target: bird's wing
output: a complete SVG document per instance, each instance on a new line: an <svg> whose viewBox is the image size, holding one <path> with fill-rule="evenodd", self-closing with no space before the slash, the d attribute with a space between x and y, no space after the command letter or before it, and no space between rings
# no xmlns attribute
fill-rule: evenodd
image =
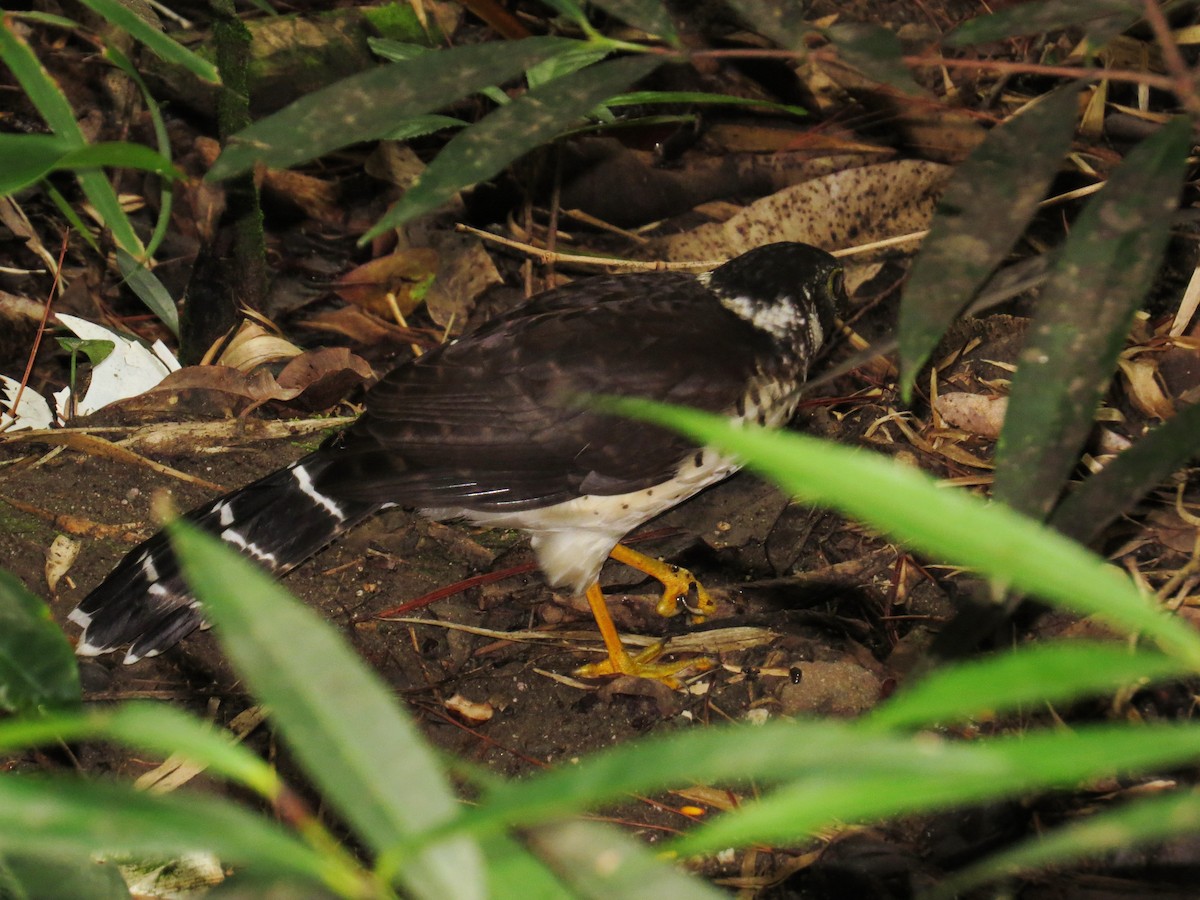
<svg viewBox="0 0 1200 900"><path fill-rule="evenodd" d="M556 290L452 344L446 345L391 373L370 392L364 416L335 442L344 459L326 471L319 489L332 495L417 506L495 510L544 506L588 493L618 494L647 487L669 478L695 445L680 436L651 425L596 412L579 402L588 395L640 396L717 412L732 410L741 401L762 357L770 352L769 338L730 312L692 275L593 279Z"/></svg>

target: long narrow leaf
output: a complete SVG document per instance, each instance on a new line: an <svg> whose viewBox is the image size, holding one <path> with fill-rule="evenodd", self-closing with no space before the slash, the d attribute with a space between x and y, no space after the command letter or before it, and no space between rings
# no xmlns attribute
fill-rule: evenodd
<svg viewBox="0 0 1200 900"><path fill-rule="evenodd" d="M286 874L322 883L347 896L359 896L365 883L361 874L346 868L340 857L319 855L267 818L251 814L229 802L196 795L151 795L123 785L74 779L0 775L0 852L45 852L82 856L95 853L151 855L207 851L230 863L252 864L258 871Z"/></svg>
<svg viewBox="0 0 1200 900"><path fill-rule="evenodd" d="M1078 544L1003 505L987 503L965 492L938 487L932 478L873 453L847 448L800 434L778 433L755 427L738 428L722 417L638 400L610 400L607 405L624 414L650 419L737 454L749 465L802 501L838 509L912 548L940 560L963 566L1082 614L1098 616L1129 633L1143 632L1192 668L1200 667L1200 637L1188 626L1151 605L1124 574Z"/></svg>
<svg viewBox="0 0 1200 900"><path fill-rule="evenodd" d="M86 141L64 94L24 41L13 32L4 18L0 16L0 57L17 79L21 87L55 134L76 148L84 147ZM77 175L80 186L105 225L110 229L117 244L135 256L140 256L144 249L121 205L114 190L101 171L84 170Z"/></svg>
<svg viewBox="0 0 1200 900"><path fill-rule="evenodd" d="M129 747L166 756L177 753L253 790L266 799L273 800L279 797L282 785L274 769L232 739L228 732L213 728L182 712L164 704L131 703L112 708L72 714L65 713L24 719L8 719L0 723L0 753L62 741L68 742L87 739L115 741Z"/></svg>
<svg viewBox="0 0 1200 900"><path fill-rule="evenodd" d="M1171 212L1176 207L1191 142L1191 121L1180 117L1137 146L1080 213L1044 289L1011 386L1010 401L997 448L993 496L1020 511L1042 518L1049 512L1078 461L1081 449L1093 426L1095 411L1110 380L1136 310L1154 280L1170 235Z"/></svg>
<svg viewBox="0 0 1200 900"><path fill-rule="evenodd" d="M83 4L126 31L167 63L183 67L204 81L217 85L221 83L220 75L212 62L201 57L168 36L134 12L130 5L114 0L80 0Z"/></svg>
<svg viewBox="0 0 1200 900"><path fill-rule="evenodd" d="M1200 796L1194 790L1132 800L1124 806L1094 815L1087 819L1043 834L988 857L981 862L951 875L931 893L930 899L962 896L971 888L990 880L1051 864L1060 866L1082 858L1112 851L1128 851L1151 842L1175 840L1200 832Z"/></svg>
<svg viewBox="0 0 1200 900"><path fill-rule="evenodd" d="M995 128L953 175L938 202L927 239L910 272L901 303L899 335L902 395L909 399L916 375L946 330L1012 248L1036 210L1069 147L1076 119L1077 85L1067 85L1045 97L999 127Z"/></svg>
<svg viewBox="0 0 1200 900"><path fill-rule="evenodd" d="M1074 641L1033 645L959 664L931 674L910 687L905 687L869 714L863 725L875 729L922 727L948 723L981 714L1000 714L1024 705L1065 701L1131 685L1187 675L1186 667L1178 660L1156 653L1135 650L1111 643Z"/></svg>
<svg viewBox="0 0 1200 900"><path fill-rule="evenodd" d="M605 62L554 80L494 111L477 124L455 136L385 217L363 236L363 241L438 207L460 190L492 176L530 150L558 135L586 111L646 75L660 64L660 60L641 57L628 57Z"/></svg>
<svg viewBox="0 0 1200 900"><path fill-rule="evenodd" d="M869 821L1001 799L1043 790L1073 787L1087 779L1186 764L1200 758L1200 729L1194 726L1133 728L1120 725L1085 728L1073 733L1047 731L959 746L960 750L980 762L979 772L958 771L952 776L910 774L902 778L887 770L865 769L839 776L823 772L801 779L717 819L673 843L671 848L684 855L759 842L793 842L834 821ZM903 757L919 756L926 751L921 741L914 741L896 752Z"/></svg>
<svg viewBox="0 0 1200 900"><path fill-rule="evenodd" d="M578 43L558 38L531 38L519 41L476 45L423 54L409 61L387 65L354 75L301 99L233 136L206 177L215 181L241 174L257 163L280 168L304 162L346 145L382 137L402 118L429 113L490 86L509 80L537 62Z"/></svg>
<svg viewBox="0 0 1200 900"><path fill-rule="evenodd" d="M171 526L172 539L190 585L203 602L224 648L257 697L272 709L272 717L291 748L325 798L376 853L383 853L409 843L420 833L452 818L458 805L427 744L383 684L329 625L298 603L266 573L212 537L179 520ZM431 898L483 896L484 879L478 847L462 838L426 848L399 875L414 896Z"/></svg>
<svg viewBox="0 0 1200 900"><path fill-rule="evenodd" d="M1182 410L1174 418L1152 431L1072 492L1052 514L1050 524L1074 539L1087 543L1100 534L1103 529L1174 472L1194 458L1200 443L1200 402Z"/></svg>
<svg viewBox="0 0 1200 900"><path fill-rule="evenodd" d="M76 707L81 703L81 690L77 665L74 655L61 630L51 619L47 605L30 592L17 577L0 568L0 711L30 713Z"/></svg>

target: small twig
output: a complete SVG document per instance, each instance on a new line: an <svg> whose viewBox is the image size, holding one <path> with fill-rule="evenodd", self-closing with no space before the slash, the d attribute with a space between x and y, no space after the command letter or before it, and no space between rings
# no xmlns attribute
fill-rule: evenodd
<svg viewBox="0 0 1200 900"><path fill-rule="evenodd" d="M6 425L0 426L0 433L17 422L18 409L33 368L42 338L45 332L54 296L57 290L67 246L69 231L64 231L59 257L54 271L52 284L44 305L42 318L37 331L17 393L10 407L11 420Z"/></svg>
<svg viewBox="0 0 1200 900"><path fill-rule="evenodd" d="M1034 63L980 59L959 59L936 56L907 56L902 58L905 64L913 67L928 66L942 66L953 68L983 69L1003 73L1029 74L1089 80L1104 80L1138 83L1170 91L1174 90L1176 82L1165 76L1132 70L1101 68L1080 68L1065 66L1050 66Z"/></svg>
<svg viewBox="0 0 1200 900"><path fill-rule="evenodd" d="M1200 98L1197 94L1192 71L1189 69L1171 32L1170 26L1156 0L1143 0L1145 17L1152 30L1162 53L1164 63L1171 77L1172 85L1170 89L1184 108L1193 115L1200 115Z"/></svg>

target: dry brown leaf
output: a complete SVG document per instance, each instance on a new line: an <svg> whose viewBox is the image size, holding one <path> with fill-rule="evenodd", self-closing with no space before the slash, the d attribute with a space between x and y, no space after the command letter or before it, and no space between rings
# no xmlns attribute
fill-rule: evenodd
<svg viewBox="0 0 1200 900"><path fill-rule="evenodd" d="M300 327L342 335L360 345L367 346L387 342L399 344L419 343L434 346L423 330L402 327L354 307L344 307L340 309L320 312L297 323Z"/></svg>
<svg viewBox="0 0 1200 900"><path fill-rule="evenodd" d="M1123 357L1118 360L1119 370L1126 380L1128 397L1134 406L1142 413L1165 421L1175 414L1174 405L1162 390L1158 373L1158 361L1152 354L1141 354L1131 358Z"/></svg>
<svg viewBox="0 0 1200 900"><path fill-rule="evenodd" d="M311 410L327 409L344 398L352 388L374 378L374 372L366 361L345 348L332 347L306 352L296 357L281 371L276 380L282 391L298 391L289 401L290 406Z"/></svg>
<svg viewBox="0 0 1200 900"><path fill-rule="evenodd" d="M243 320L234 336L224 347L216 360L216 364L233 368L243 372L249 372L265 364L293 358L303 352L299 347L277 334L273 334L256 321Z"/></svg>
<svg viewBox="0 0 1200 900"><path fill-rule="evenodd" d="M839 249L927 229L935 200L951 170L947 166L916 160L902 160L846 170L798 184L758 200L726 222L703 225L694 230L655 241L650 247L651 256L668 259L710 259L731 258L757 246L777 241L799 241L830 249Z"/></svg>
<svg viewBox="0 0 1200 900"><path fill-rule="evenodd" d="M64 534L57 534L46 553L45 574L48 587L51 593L55 592L58 583L75 562L81 547L81 543L70 538Z"/></svg>
<svg viewBox="0 0 1200 900"><path fill-rule="evenodd" d="M954 428L990 439L995 439L999 437L1007 407L1007 397L996 395L985 395L966 392L949 392L939 394L934 400L933 405L938 414Z"/></svg>
<svg viewBox="0 0 1200 900"><path fill-rule="evenodd" d="M400 316L407 316L420 304L432 283L438 268L438 254L430 248L410 248L397 251L362 264L344 275L335 282L334 291L344 300L384 318L395 318L397 309Z"/></svg>
<svg viewBox="0 0 1200 900"><path fill-rule="evenodd" d="M444 701L444 707L449 711L468 723L474 725L481 724L491 719L494 715L495 710L490 703L472 701L461 694L457 693Z"/></svg>

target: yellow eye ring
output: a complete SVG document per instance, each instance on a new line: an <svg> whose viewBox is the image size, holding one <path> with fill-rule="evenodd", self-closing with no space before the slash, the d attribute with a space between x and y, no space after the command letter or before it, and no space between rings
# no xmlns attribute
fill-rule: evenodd
<svg viewBox="0 0 1200 900"><path fill-rule="evenodd" d="M828 277L826 288L828 293L832 296L836 297L841 296L844 292L845 287L844 280L844 269L839 267L831 271Z"/></svg>

